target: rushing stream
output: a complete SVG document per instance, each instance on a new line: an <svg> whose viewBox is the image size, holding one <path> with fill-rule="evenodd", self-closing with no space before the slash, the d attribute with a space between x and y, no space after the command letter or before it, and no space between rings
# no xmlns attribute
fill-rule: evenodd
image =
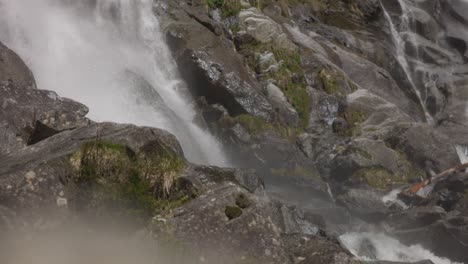
<svg viewBox="0 0 468 264"><path fill-rule="evenodd" d="M188 159L195 163L226 166L227 162L217 141L208 133L193 123L195 112L185 90L185 84L177 78L177 70L159 28L158 19L152 14L152 0L135 0L64 1L50 0L0 0L0 40L19 54L27 63L34 73L39 89L54 90L62 96L72 98L90 107L89 118L98 121L107 121L156 127L168 130L177 136Z"/></svg>

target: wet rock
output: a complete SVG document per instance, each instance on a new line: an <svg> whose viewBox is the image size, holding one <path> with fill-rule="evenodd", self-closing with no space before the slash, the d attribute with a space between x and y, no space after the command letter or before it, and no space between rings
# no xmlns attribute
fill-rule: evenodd
<svg viewBox="0 0 468 264"><path fill-rule="evenodd" d="M350 210L351 213L356 215L365 220L372 222L378 222L384 219L388 213L388 209L387 208L382 200L382 194L374 190L364 189L348 189L344 193L337 196L336 200L338 204L342 205Z"/></svg>
<svg viewBox="0 0 468 264"><path fill-rule="evenodd" d="M450 168L459 163L457 155L453 147L446 143L452 141L448 136L438 132L428 125L424 124L411 124L413 125L399 127L395 127L394 132L389 137L387 141L396 148L402 149L411 160L422 167L428 159L435 164L436 173Z"/></svg>
<svg viewBox="0 0 468 264"><path fill-rule="evenodd" d="M400 230L394 233L403 243L413 244L417 243L432 251L437 255L447 257L454 261L465 262L467 261L466 254L462 253L467 251L466 243L468 238L466 221L460 225L454 225L450 222L446 221L438 221L433 224L412 229ZM462 220L457 222L463 222Z"/></svg>
<svg viewBox="0 0 468 264"><path fill-rule="evenodd" d="M297 144L298 146L304 154L308 157L312 157L313 155L313 142L314 136L310 134L305 133L300 135L299 136L297 139Z"/></svg>
<svg viewBox="0 0 468 264"><path fill-rule="evenodd" d="M269 52L266 52L266 53L258 55L258 68L257 70L261 73L275 72L279 69L279 65L273 53Z"/></svg>
<svg viewBox="0 0 468 264"><path fill-rule="evenodd" d="M345 250L343 250L336 239L318 236L292 235L288 235L284 237L286 245L286 247L291 249L291 253L290 253L294 263L322 263L345 264L356 264L361 262L354 258L350 253Z"/></svg>
<svg viewBox="0 0 468 264"><path fill-rule="evenodd" d="M37 87L35 81L31 71L25 64L21 58L7 47L4 44L0 43L0 82L11 82L20 87L33 88Z"/></svg>
<svg viewBox="0 0 468 264"><path fill-rule="evenodd" d="M74 101L60 97L54 92L36 89L34 79L30 71L18 57L4 46L2 44L0 51L5 58L0 64L0 79L7 78L0 82L0 155L10 152L17 148L36 143L55 134L59 131L67 130L87 125L89 121L85 116L88 111L87 107Z"/></svg>
<svg viewBox="0 0 468 264"><path fill-rule="evenodd" d="M171 3L171 11L176 13L178 21L171 20L174 14L170 13L165 13L166 18L161 26L166 30L168 42L174 57L179 67L181 75L189 85L192 95L196 97L204 96L209 104L219 104L228 110L230 114L234 116L248 113L271 121L274 117L274 112L271 105L262 93L260 84L250 75L249 71L244 65L240 57L235 51L232 43L226 39L220 38L189 15L187 15L185 3Z"/></svg>
<svg viewBox="0 0 468 264"><path fill-rule="evenodd" d="M336 133L340 134L344 133L349 129L349 125L348 124L344 118L337 118L333 121L332 126L333 132Z"/></svg>
<svg viewBox="0 0 468 264"><path fill-rule="evenodd" d="M360 89L347 96L347 100L348 108L355 112L365 113L366 119L362 122L360 131L368 135L374 135L381 138L384 138L394 131L394 127L399 124L412 122L412 118L399 109L397 106L374 94L365 89Z"/></svg>
<svg viewBox="0 0 468 264"><path fill-rule="evenodd" d="M219 183L224 182L232 182L237 184L241 186L250 192L254 193L254 192L263 190L264 185L263 180L256 174L254 170L225 169L215 167L199 166L195 168L195 172L201 175L204 175L210 179L211 181Z"/></svg>
<svg viewBox="0 0 468 264"><path fill-rule="evenodd" d="M404 184L414 178L421 177L420 172L413 167L404 154L388 147L385 142L378 140L373 140L365 138L358 138L348 144L347 148L336 156L332 161L330 175L333 179L355 185L367 185L376 189L389 190L400 184Z"/></svg>
<svg viewBox="0 0 468 264"><path fill-rule="evenodd" d="M361 242L361 244L358 251L358 255L366 258L373 259L377 259L376 254L376 250L374 246L370 240L366 238Z"/></svg>
<svg viewBox="0 0 468 264"><path fill-rule="evenodd" d="M411 244L418 243L431 250L437 255L444 256L456 261L466 262L466 256L460 252L466 251L467 233L467 225L468 227L465 193L468 187L466 178L464 173L452 175L435 183L430 186L431 191L427 196L423 197L416 195L410 195L404 192L399 196L413 206L406 210L393 214L386 220L388 224L399 238L406 243Z"/></svg>
<svg viewBox="0 0 468 264"><path fill-rule="evenodd" d="M17 210L30 210L29 214L34 215L41 208L54 208L56 204L56 197L65 190L65 184L73 178L74 166L70 156L80 150L81 146L87 142L96 140L96 134L100 134L100 140L113 142L127 146L137 152L150 142L155 146L159 144L182 156L182 150L173 136L162 130L146 128L139 128L135 126L104 123L102 124L95 124L69 131L62 132L36 144L11 153L7 158L2 158L0 172L2 176L0 187L7 200L8 207Z"/></svg>
<svg viewBox="0 0 468 264"><path fill-rule="evenodd" d="M228 257L236 261L247 259L255 260L256 263L288 263L287 257L282 245L279 226L275 221L273 208L265 198L246 193L244 189L234 185L220 182L211 186L209 190L191 202L175 210L174 217L168 219L167 224L173 228L173 232L178 238L193 244L200 253L204 255L207 260L212 260L218 257ZM244 193L252 203L249 207L242 209L234 204L239 193ZM255 240L249 239L253 237L259 238Z"/></svg>
<svg viewBox="0 0 468 264"><path fill-rule="evenodd" d="M288 101L284 94L279 87L272 83L268 83L265 90L268 98L272 104L275 109L279 112L279 114L285 118L285 124L292 126L297 126L299 121L299 117L297 111L291 105Z"/></svg>
<svg viewBox="0 0 468 264"><path fill-rule="evenodd" d="M374 20L379 18L382 12L382 10L380 4L378 0L358 0L357 2L356 0L359 9L368 20Z"/></svg>
<svg viewBox="0 0 468 264"><path fill-rule="evenodd" d="M294 51L296 48L295 44L289 40L287 36L283 31L280 25L267 16L258 11L256 8L248 8L250 9L242 10L239 14L239 19L242 32L243 31L253 37L257 41L261 43L273 43L276 47L287 50Z"/></svg>
<svg viewBox="0 0 468 264"><path fill-rule="evenodd" d="M325 227L325 223L323 218L319 215L304 211L292 206L287 206L283 205L280 209L282 214L282 218L284 226L284 233L289 235L292 234L320 235Z"/></svg>
<svg viewBox="0 0 468 264"><path fill-rule="evenodd" d="M386 221L395 229L399 230L416 228L433 224L438 221L446 218L447 214L443 208L436 206L431 206L427 207L420 207L393 214L388 217Z"/></svg>

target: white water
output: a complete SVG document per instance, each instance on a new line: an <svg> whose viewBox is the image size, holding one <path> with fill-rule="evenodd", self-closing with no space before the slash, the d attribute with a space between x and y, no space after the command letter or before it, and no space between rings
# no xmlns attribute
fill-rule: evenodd
<svg viewBox="0 0 468 264"><path fill-rule="evenodd" d="M0 40L20 55L32 69L39 88L56 91L59 95L77 100L90 108L89 117L96 121L107 121L163 128L176 135L188 159L196 163L224 166L228 165L219 144L211 135L194 124L194 109L190 104L190 99L182 96L185 85L177 77L177 70L159 28L158 19L152 14L152 0L96 0L96 6L89 0L0 0ZM160 95L170 110L160 105L154 106L133 89L123 73L128 70L145 79Z"/></svg>
<svg viewBox="0 0 468 264"><path fill-rule="evenodd" d="M415 262L423 260L430 260L436 264L454 264L458 262L453 262L446 258L436 256L433 253L419 245L414 245L408 246L404 245L397 240L383 233L369 233L366 232L362 233L348 233L340 236L340 242L350 250L350 252L362 260L366 261L377 260L382 260L400 262ZM375 251L374 251L376 259L373 259L368 256L359 256L361 246L365 243L370 243L374 247Z"/></svg>
<svg viewBox="0 0 468 264"><path fill-rule="evenodd" d="M398 195L402 190L404 188L399 188L391 191L386 195L382 197L382 201L387 205L396 204L400 206L401 208L406 209L408 208L408 204L407 206L402 200L398 199Z"/></svg>
<svg viewBox="0 0 468 264"><path fill-rule="evenodd" d="M424 113L427 123L434 124L434 119L428 111L426 105L426 101L423 99L420 91L416 85L412 74L406 54L405 49L405 41L402 35L407 34L411 36L415 34L411 34L409 24L409 18L408 13L411 12L408 8L404 0L398 0L402 8L401 25L401 29L398 31L391 17L382 4L381 5L384 12L384 15L389 25L395 49L395 55L398 62L402 68L408 80L413 91L416 95L420 105ZM415 37L411 37L406 41L411 41L415 44L416 42Z"/></svg>

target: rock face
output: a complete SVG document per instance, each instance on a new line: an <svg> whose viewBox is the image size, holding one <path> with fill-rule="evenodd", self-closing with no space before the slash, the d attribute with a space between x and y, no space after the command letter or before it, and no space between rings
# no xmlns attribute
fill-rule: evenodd
<svg viewBox="0 0 468 264"><path fill-rule="evenodd" d="M349 211L352 216L378 224L384 220L394 223L396 232L423 226L441 213L443 220L451 210L432 207L402 209L401 205L387 206L382 197L393 189L403 187L458 164L460 155L455 149L466 147L466 120L464 99L466 62L465 34L458 31L467 20L460 12L465 6L459 1L438 1L431 3L416 1L406 1L408 6L401 6L399 1L356 0L348 1L241 1L239 5L221 4L202 1L176 1L167 0L154 11L163 19L162 27L168 34L168 42L179 65L182 77L193 86L192 92L198 100L204 121L221 140L239 166L253 167L261 171L277 199L306 207L292 197L279 182L286 181L297 182L297 186L315 186L307 198L312 200L323 194L332 195L324 200L336 207L330 210ZM225 81L231 72L247 83L241 85L252 101L248 103L236 95L227 101L226 96L233 91ZM415 220L408 223L411 227L399 225L394 214L402 213L418 218L425 209L429 211L424 221ZM415 37L400 35L406 46L399 54L395 44L395 31L403 31L406 26ZM454 251L441 250L436 254L460 260L455 251L464 252L454 240ZM200 89L213 89L213 82L223 99L214 97L212 93ZM435 120L435 124L425 123L424 107ZM308 206L324 215L330 213L313 206ZM409 64L402 63L401 52ZM457 25L448 31L446 25ZM455 196L449 195L448 201L453 201ZM278 189L288 194L278 195ZM427 244L432 251L437 246ZM403 21L400 16L409 18Z"/></svg>
<svg viewBox="0 0 468 264"><path fill-rule="evenodd" d="M335 240L329 237L311 220L304 218L298 209L283 206L271 200L266 192L263 180L252 170L226 169L188 164L179 144L174 136L160 129L112 123L96 123L85 119L87 108L80 104L26 84L21 80L33 79L21 60L11 51L2 46L1 52L15 59L14 63L23 67L16 72L9 73L4 69L8 64L1 64L0 72L6 72L0 93L4 110L0 116L3 128L7 128L5 135L22 136L29 140L12 140L8 137L2 138L0 161L0 232L17 232L21 230L48 231L66 227L79 219L87 221L104 221L106 227L127 220L137 225L138 229L145 227L154 238L161 241L168 237L186 244L203 263L235 263L251 262L258 263L296 263L293 258L320 263L355 263L354 257ZM315 254L298 252L296 246L304 242L314 249ZM36 120L29 134L25 126ZM295 226L293 234L290 227Z"/></svg>
<svg viewBox="0 0 468 264"><path fill-rule="evenodd" d="M168 15L178 17L179 23L168 25L167 37L182 76L191 84L191 91L196 96L203 96L211 104L222 104L233 116L246 113L268 120L274 119L272 106L261 92L260 85L252 78L247 70L243 67L241 58L233 49L232 43L226 42L219 38L217 34L222 33L221 26L207 16L202 9L189 7L186 2L176 3L169 2L167 7Z"/></svg>
<svg viewBox="0 0 468 264"><path fill-rule="evenodd" d="M239 25L241 30L238 34L246 34L242 37L250 37L261 43L272 43L277 47L281 49L291 50L295 50L296 47L283 31L282 27L270 18L257 10L256 8L252 7L252 8L241 10L238 15L239 19Z"/></svg>
<svg viewBox="0 0 468 264"><path fill-rule="evenodd" d="M88 111L87 107L79 103L60 97L53 92L36 89L34 79L31 72L20 58L14 53L2 44L0 58L0 88L2 95L0 118L0 156L9 153L14 150L39 141L62 131L71 129L86 125L90 122L85 117Z"/></svg>
<svg viewBox="0 0 468 264"><path fill-rule="evenodd" d="M466 173L459 173L436 183L429 187L433 189L430 194L423 198L415 195L399 194L402 199L413 207L402 212L391 214L387 220L392 230L397 230L396 235L407 243L414 243L417 241L437 254L449 256L454 260L461 262L467 262L466 254L462 253L467 250L466 245L468 232L467 231L467 207L466 192L468 188Z"/></svg>
<svg viewBox="0 0 468 264"><path fill-rule="evenodd" d="M0 43L0 226L7 230L27 226L49 229L75 217L97 217L101 211L109 214L106 219L136 218L159 239L170 238L189 245L201 263L359 263L331 234L375 230L391 233L406 245L421 244L438 256L467 263L467 175L460 173L434 183L420 195L393 192L467 160L467 35L467 4L460 0L406 1L351 0L255 1L160 0L153 7L182 78L186 82L200 114L197 118L217 136L238 169L224 169L187 163L175 136L159 129L108 123L96 123L86 118L87 107L36 87L32 74L19 57ZM162 111L172 112L141 76L126 71L121 77L130 84L136 81L143 102ZM372 246L363 243L363 254L373 259ZM44 210L55 216L53 221L44 217Z"/></svg>

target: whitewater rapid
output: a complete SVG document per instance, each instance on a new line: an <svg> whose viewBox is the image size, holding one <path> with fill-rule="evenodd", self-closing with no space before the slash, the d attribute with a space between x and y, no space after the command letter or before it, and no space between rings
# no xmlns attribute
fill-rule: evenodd
<svg viewBox="0 0 468 264"><path fill-rule="evenodd" d="M351 232L340 236L341 243L348 248L353 255L358 256L359 259L366 261L380 260L400 262L417 262L423 260L430 260L435 264L461 264L463 263L453 262L446 258L437 256L428 250L419 245L413 245L407 246L401 243L397 240L383 233L375 232L365 232L361 233ZM362 248L367 246L371 246L370 251ZM374 254L374 256L370 256L362 253L369 253Z"/></svg>
<svg viewBox="0 0 468 264"><path fill-rule="evenodd" d="M152 13L152 0L99 0L95 1L37 0L0 0L0 41L19 54L33 71L39 89L52 90L62 96L70 98L85 104L90 108L88 117L96 121L106 121L156 127L165 129L176 135L189 161L196 163L223 166L229 165L219 144L214 137L194 123L195 111L185 85L178 77L177 69L163 38L157 18ZM141 81L149 83L149 89L155 89L162 100L154 103L146 96L149 91L141 91L140 87L130 87L141 85ZM134 79L125 77L129 72Z"/></svg>

